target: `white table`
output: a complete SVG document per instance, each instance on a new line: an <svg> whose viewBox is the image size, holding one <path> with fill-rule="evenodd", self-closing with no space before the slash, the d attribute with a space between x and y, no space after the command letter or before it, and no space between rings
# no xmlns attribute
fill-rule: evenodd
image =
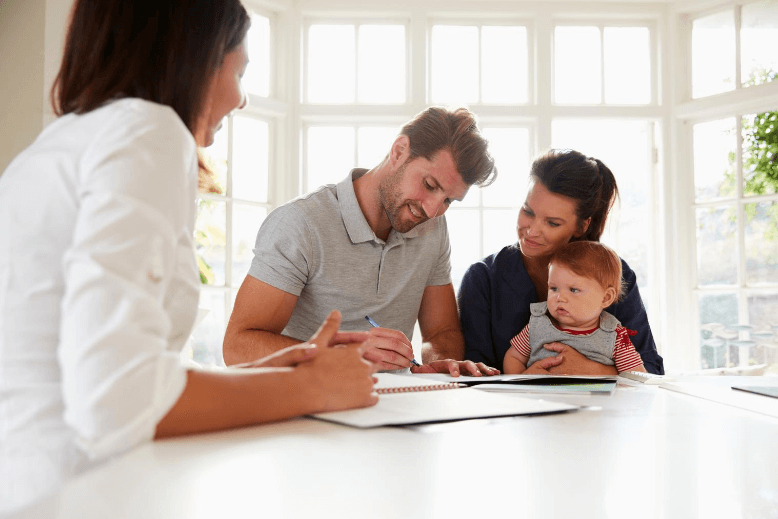
<svg viewBox="0 0 778 519"><path fill-rule="evenodd" d="M150 443L73 480L59 492L19 516L26 518L135 518L354 517L377 518L478 517L545 517L716 518L775 517L778 512L778 419L651 386L619 388L610 396L557 396L549 398L596 407L557 415L490 419L410 427L363 430L307 419ZM699 377L703 384L778 384L775 377Z"/></svg>

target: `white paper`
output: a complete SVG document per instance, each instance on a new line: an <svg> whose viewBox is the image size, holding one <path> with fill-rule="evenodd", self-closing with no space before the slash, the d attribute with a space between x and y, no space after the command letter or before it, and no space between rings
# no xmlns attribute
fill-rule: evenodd
<svg viewBox="0 0 778 519"><path fill-rule="evenodd" d="M393 425L413 424L479 418L551 413L578 409L580 406L514 396L500 395L479 391L472 388L461 388L380 395L378 404L372 407L344 411L321 413L312 416L320 419L363 428ZM410 384L414 377L399 375L379 374L379 380L383 387L408 387L385 385L392 383L416 385L429 385L420 380ZM412 378L411 380L395 381L392 377Z"/></svg>

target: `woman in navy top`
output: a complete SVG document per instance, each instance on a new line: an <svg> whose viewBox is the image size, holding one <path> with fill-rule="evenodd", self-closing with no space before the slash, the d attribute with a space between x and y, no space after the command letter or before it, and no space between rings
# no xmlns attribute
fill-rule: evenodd
<svg viewBox="0 0 778 519"><path fill-rule="evenodd" d="M575 150L551 150L534 161L530 172L531 184L517 222L518 242L470 266L462 281L458 296L461 323L466 344L465 359L484 363L502 370L502 360L510 344L510 339L522 330L529 320L531 303L546 301L549 258L562 244L577 240L599 241L605 226L608 214L619 192L612 172L599 159L589 158ZM664 375L663 360L657 351L633 271L622 258L623 279L626 286L626 296L619 302L607 308L626 328L638 332L631 338L648 372ZM536 363L525 373L616 374L615 369L589 360L569 346L557 342L546 346L560 354Z"/></svg>

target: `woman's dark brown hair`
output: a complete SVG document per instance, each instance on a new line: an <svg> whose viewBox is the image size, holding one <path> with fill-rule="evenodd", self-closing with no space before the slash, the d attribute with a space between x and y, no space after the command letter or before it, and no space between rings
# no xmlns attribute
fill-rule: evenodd
<svg viewBox="0 0 778 519"><path fill-rule="evenodd" d="M239 0L77 0L72 12L60 69L51 90L51 101L55 114L86 113L116 98L135 97L170 106L194 135L211 79L226 55L243 41L250 25L250 18Z"/></svg>
<svg viewBox="0 0 778 519"><path fill-rule="evenodd" d="M576 201L576 213L580 224L591 218L589 226L581 236L573 237L571 241L583 240L598 241L603 233L608 215L618 196L618 189L614 175L608 167L601 161L570 149L552 149L533 161L530 173L531 179L542 183L550 192L571 198Z"/></svg>

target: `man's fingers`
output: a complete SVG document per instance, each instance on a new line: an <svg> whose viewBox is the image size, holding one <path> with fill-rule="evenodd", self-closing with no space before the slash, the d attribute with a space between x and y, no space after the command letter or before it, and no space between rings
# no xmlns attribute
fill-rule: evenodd
<svg viewBox="0 0 778 519"><path fill-rule="evenodd" d="M460 365L460 369L464 374L474 376L482 376L483 374L479 368L478 368L474 362L470 361L464 361L459 363Z"/></svg>
<svg viewBox="0 0 778 519"><path fill-rule="evenodd" d="M498 369L488 366L483 363L479 362L480 363L476 363L476 365L481 372L486 375L497 375L501 373Z"/></svg>
<svg viewBox="0 0 778 519"><path fill-rule="evenodd" d="M333 310L328 316L315 334L311 338L308 342L323 346L328 346L332 338L337 332L339 328L341 320L341 313L337 310Z"/></svg>

